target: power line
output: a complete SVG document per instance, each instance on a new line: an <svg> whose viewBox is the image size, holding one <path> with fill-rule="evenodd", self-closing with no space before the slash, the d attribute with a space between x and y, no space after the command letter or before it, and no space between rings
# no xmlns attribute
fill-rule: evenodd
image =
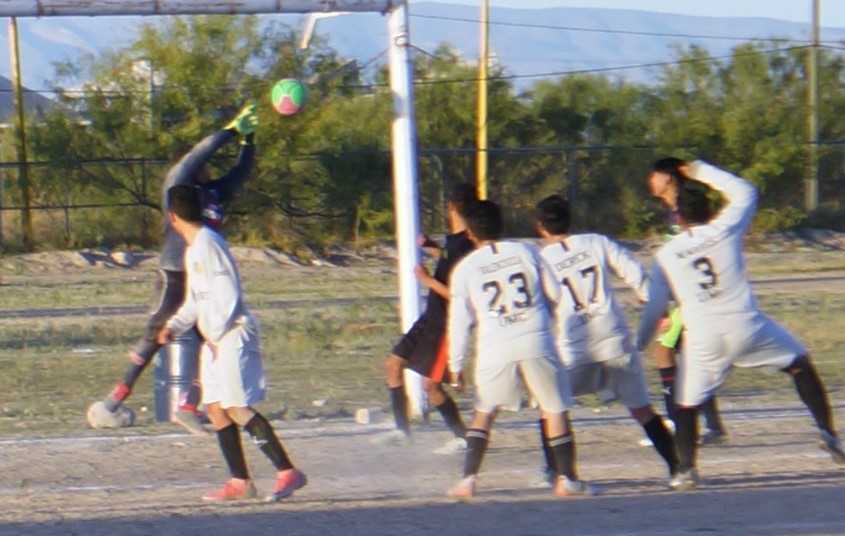
<svg viewBox="0 0 845 536"><path fill-rule="evenodd" d="M495 21L490 20L490 25L524 28L545 29L567 31L595 33L630 35L638 36L720 40L765 42L778 41L809 44L813 41L806 39L784 38L769 38L696 34L675 33L667 32L653 32L630 30L591 28L542 24ZM482 21L477 19L417 14L409 14L410 17L478 24ZM838 41L830 40L822 43L838 43Z"/></svg>

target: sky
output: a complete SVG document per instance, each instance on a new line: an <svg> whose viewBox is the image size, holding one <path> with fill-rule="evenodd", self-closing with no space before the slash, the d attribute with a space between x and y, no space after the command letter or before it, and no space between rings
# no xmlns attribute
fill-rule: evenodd
<svg viewBox="0 0 845 536"><path fill-rule="evenodd" d="M489 0L489 6L495 7L545 8L550 7L583 7L617 9L631 9L669 13L723 17L765 17L793 21L810 23L812 16L812 0L651 0ZM845 0L820 0L820 17L822 26L833 27L845 27ZM437 0L447 2L474 5L480 5L480 0Z"/></svg>

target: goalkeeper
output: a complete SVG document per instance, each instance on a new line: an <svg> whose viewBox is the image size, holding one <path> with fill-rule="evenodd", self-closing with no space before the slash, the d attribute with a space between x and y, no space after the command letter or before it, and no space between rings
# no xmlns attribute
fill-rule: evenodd
<svg viewBox="0 0 845 536"><path fill-rule="evenodd" d="M210 135L195 145L184 147L176 151L171 159L172 164L162 185L162 212L165 216L163 245L159 260L159 279L157 283L152 310L144 333L129 355L130 364L123 379L104 400L93 404L88 412L88 423L95 427L119 427L130 426L133 420L131 412L120 407L129 396L137 379L162 346L155 338L166 322L184 302L185 292L184 254L186 247L185 241L173 228L166 216L168 208L166 192L173 186L184 184L193 185L201 190L204 223L215 231L220 229L223 206L232 200L251 172L255 160L254 133L258 122L253 105L244 108L237 117L221 130ZM175 416L176 421L194 434L205 436L208 432L199 420L198 405L201 397L197 377L192 377L190 390L180 403ZM240 138L240 148L234 166L222 177L212 180L208 160L223 144ZM196 376L197 366L193 367Z"/></svg>

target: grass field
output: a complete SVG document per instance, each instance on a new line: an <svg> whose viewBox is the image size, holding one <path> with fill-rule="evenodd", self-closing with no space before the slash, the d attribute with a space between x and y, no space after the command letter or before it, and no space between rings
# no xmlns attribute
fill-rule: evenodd
<svg viewBox="0 0 845 536"><path fill-rule="evenodd" d="M248 302L262 323L265 360L271 383L269 397L261 408L271 417L286 419L350 416L357 408L385 406L387 399L383 386L381 362L400 335L397 311L395 270L389 261L348 268L272 268L259 265L242 267ZM104 396L123 375L127 354L144 328L146 317L141 312L117 316L95 314L43 315L33 318L4 318L0 324L0 436L87 433L83 413L89 403ZM79 307L140 306L149 302L155 278L153 271L82 271L69 278L53 274L4 276L0 305L3 311ZM841 284L833 287L764 292L760 297L761 307L792 330L810 347L830 390L836 394L845 384L845 367L840 356L845 340L845 289ZM810 253L752 256L750 262L753 275L770 277L815 271L845 270L843 254ZM794 396L788 379L779 374L739 371L724 389L725 396L753 394L764 398ZM153 433L168 429L168 425L153 427L153 377L151 370L143 375L129 404L138 411L137 431ZM624 296L633 321L636 314L628 293ZM459 401L468 409L470 400L467 394Z"/></svg>

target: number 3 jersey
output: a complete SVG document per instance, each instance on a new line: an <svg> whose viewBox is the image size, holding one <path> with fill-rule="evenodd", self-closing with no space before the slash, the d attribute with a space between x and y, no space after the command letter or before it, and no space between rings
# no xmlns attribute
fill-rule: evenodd
<svg viewBox="0 0 845 536"><path fill-rule="evenodd" d="M569 235L565 240L553 243L543 248L541 254L553 269L556 282L560 285L562 296L556 307L557 341L561 356L566 366L570 367L593 362L601 362L627 355L636 350L630 329L625 318L624 311L614 295L611 283L612 273L621 278L634 290L643 302L648 296L648 277L644 268L629 251L607 237L596 234Z"/></svg>
<svg viewBox="0 0 845 536"><path fill-rule="evenodd" d="M732 315L757 311L757 306L747 275L743 253L743 239L753 217L756 206L757 191L750 183L725 171L700 161L690 164L689 176L721 193L726 202L720 213L707 224L693 226L685 230L662 247L656 254L656 261L650 277L650 295L644 311L638 335L638 345L641 349L648 343L665 311L668 300L673 297L679 305L685 329L703 329L709 325L734 322Z"/></svg>
<svg viewBox="0 0 845 536"><path fill-rule="evenodd" d="M485 245L468 254L455 268L451 277L448 327L450 356L450 369L454 372L462 371L469 344L472 327L476 326L476 371L498 367L510 362L534 358L557 358L552 332L552 308L560 297L560 290L548 265L534 248L527 244L511 241L500 241Z"/></svg>

